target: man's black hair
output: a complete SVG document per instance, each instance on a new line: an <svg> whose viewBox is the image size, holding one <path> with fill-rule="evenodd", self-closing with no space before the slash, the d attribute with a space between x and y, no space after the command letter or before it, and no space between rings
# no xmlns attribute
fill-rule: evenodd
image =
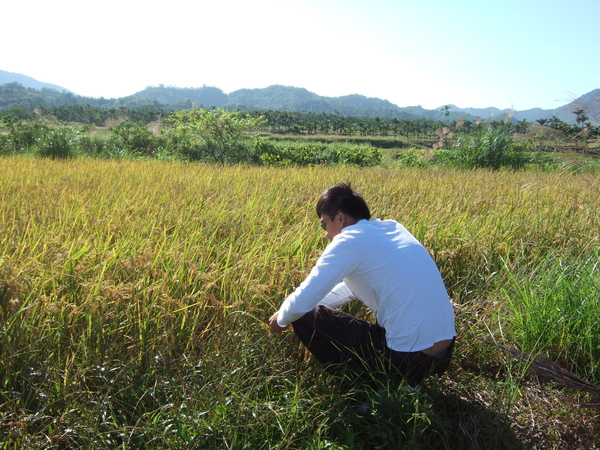
<svg viewBox="0 0 600 450"><path fill-rule="evenodd" d="M333 186L325 190L319 199L316 206L316 212L319 217L323 215L332 216L341 212L357 220L366 219L370 219L371 215L370 211L365 201L359 193L352 189L350 182Z"/></svg>

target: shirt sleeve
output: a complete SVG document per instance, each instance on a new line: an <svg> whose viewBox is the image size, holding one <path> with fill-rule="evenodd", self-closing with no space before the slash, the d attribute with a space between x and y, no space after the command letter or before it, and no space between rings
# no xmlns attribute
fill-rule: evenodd
<svg viewBox="0 0 600 450"><path fill-rule="evenodd" d="M331 308L338 308L343 305L355 299L354 295L350 289L344 282L340 282L322 299L317 304L327 306Z"/></svg>
<svg viewBox="0 0 600 450"><path fill-rule="evenodd" d="M349 274L354 270L358 262L357 254L342 233L336 236L328 246L311 271L308 277L302 282L298 288L285 299L279 310L277 322L281 327L285 327L301 317L322 301L330 301L335 298L328 295ZM337 293L344 292L338 289ZM327 296L330 300L325 300Z"/></svg>

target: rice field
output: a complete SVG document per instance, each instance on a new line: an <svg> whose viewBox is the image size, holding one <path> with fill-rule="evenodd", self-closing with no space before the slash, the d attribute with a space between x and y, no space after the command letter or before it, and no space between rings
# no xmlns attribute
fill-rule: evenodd
<svg viewBox="0 0 600 450"><path fill-rule="evenodd" d="M600 183L597 174L565 173L324 167L275 168L174 163L151 161L47 160L24 158L0 158L0 442L3 448L335 448L594 448L600 446L599 391L593 389L600 384ZM459 335L455 361L446 376L428 380L420 393L406 394L400 402L380 404L367 418L356 413L361 402L373 400L373 393L358 386L341 386L306 355L293 335L271 336L266 321L285 297L305 277L326 244L313 206L325 187L347 180L367 199L374 217L397 219L427 246L438 264L455 305ZM564 372L544 372L543 362ZM367 314L352 304L352 313Z"/></svg>

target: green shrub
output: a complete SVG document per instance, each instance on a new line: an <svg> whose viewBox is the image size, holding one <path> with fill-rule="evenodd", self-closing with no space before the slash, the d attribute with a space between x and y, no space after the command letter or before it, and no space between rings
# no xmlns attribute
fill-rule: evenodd
<svg viewBox="0 0 600 450"><path fill-rule="evenodd" d="M523 167L526 162L524 154L509 134L501 130L488 129L488 130L459 138L453 151L442 152L442 155L451 163L463 168L490 168L495 170L505 167L516 169Z"/></svg>
<svg viewBox="0 0 600 450"><path fill-rule="evenodd" d="M382 158L381 154L377 149L365 147L351 147L319 145L275 145L270 142L257 141L255 145L254 152L255 160L260 163L268 165L281 166L301 166L325 164L336 165L372 166L380 163Z"/></svg>
<svg viewBox="0 0 600 450"><path fill-rule="evenodd" d="M382 161L382 156L378 149L367 147L344 147L340 148L334 149L328 159L330 162L345 165L353 165L362 167L378 165Z"/></svg>
<svg viewBox="0 0 600 450"><path fill-rule="evenodd" d="M97 137L83 135L79 137L77 144L80 153L92 157L107 157L111 152L111 147L113 144L110 140L103 137L95 136Z"/></svg>
<svg viewBox="0 0 600 450"><path fill-rule="evenodd" d="M112 130L114 142L119 147L135 154L146 156L152 156L156 148L162 146L162 143L159 138L155 137L146 127L130 122L125 122L117 126Z"/></svg>
<svg viewBox="0 0 600 450"><path fill-rule="evenodd" d="M269 142L257 142L255 149L256 154L260 162L267 165L282 166L302 166L320 164L324 163L323 153L325 148L324 146L308 145L277 146Z"/></svg>
<svg viewBox="0 0 600 450"><path fill-rule="evenodd" d="M10 136L6 133L1 133L0 131L0 156L4 156L10 154Z"/></svg>
<svg viewBox="0 0 600 450"><path fill-rule="evenodd" d="M196 109L186 111L178 111L167 117L166 121L169 125L168 135L175 138L186 146L181 149L188 152L193 150L194 159L203 159L215 162L240 162L248 159L251 155L244 152L249 148L243 143L247 138L247 132L256 128L264 120L260 117L256 118L250 117L242 113L230 112L219 108L210 110Z"/></svg>
<svg viewBox="0 0 600 450"><path fill-rule="evenodd" d="M396 160L399 166L404 167L424 167L428 165L427 161L423 155L423 151L416 149L412 149L405 151L401 152L396 155Z"/></svg>
<svg viewBox="0 0 600 450"><path fill-rule="evenodd" d="M190 134L181 132L180 130L172 127L162 129L162 137L164 141L179 158L188 161L201 161L204 157L204 153L199 142Z"/></svg>
<svg viewBox="0 0 600 450"><path fill-rule="evenodd" d="M35 146L38 141L50 129L46 125L36 122L29 122L17 120L8 116L2 118L2 125L8 129L8 133L4 134L0 139L0 154L9 154L22 153L27 151L31 148Z"/></svg>
<svg viewBox="0 0 600 450"><path fill-rule="evenodd" d="M67 159L73 157L75 152L75 147L76 133L70 127L59 127L57 128L47 128L43 134L36 140L36 154L42 158L61 159Z"/></svg>

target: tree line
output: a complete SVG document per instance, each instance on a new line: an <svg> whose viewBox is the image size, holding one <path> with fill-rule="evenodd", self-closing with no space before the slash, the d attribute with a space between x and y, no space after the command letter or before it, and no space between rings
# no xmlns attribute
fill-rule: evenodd
<svg viewBox="0 0 600 450"><path fill-rule="evenodd" d="M468 133L482 126L490 127L508 132L526 132L532 123L525 120L516 123L509 120L461 120L445 121L426 119L406 119L375 117L348 116L338 113L318 113L303 111L264 110L235 108L235 112L249 118L263 117L263 120L256 130L278 134L307 135L323 135L387 137L404 137L410 139L435 138L440 129L446 127ZM192 110L195 106L191 104L171 105L167 108L162 105L144 104L131 108L126 106L110 107L101 107L88 104L59 104L38 103L34 104L9 105L0 108L0 117L4 116L19 120L27 120L34 121L43 118L62 123L74 123L86 125L105 126L112 122L132 122L139 125L147 125L158 120L162 120L179 111ZM577 110L577 124L572 125L555 116L549 119L539 119L535 124L556 130L570 137L575 137L583 133L587 139L600 137L600 128L590 125L584 110Z"/></svg>

